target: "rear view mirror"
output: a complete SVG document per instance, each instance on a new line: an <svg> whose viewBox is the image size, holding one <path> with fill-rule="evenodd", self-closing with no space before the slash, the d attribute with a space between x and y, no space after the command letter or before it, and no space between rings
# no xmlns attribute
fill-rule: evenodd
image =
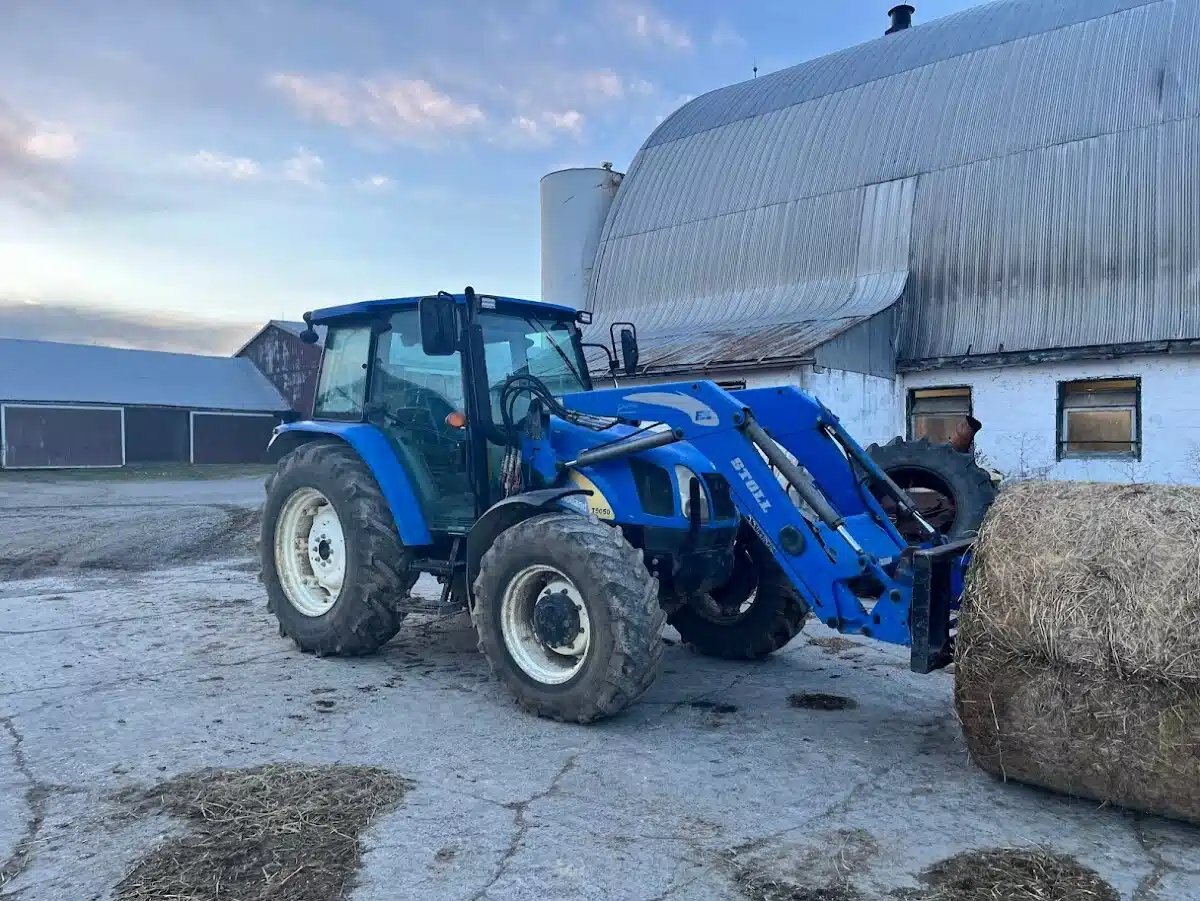
<svg viewBox="0 0 1200 901"><path fill-rule="evenodd" d="M630 329L622 329L620 333L620 349L622 364L626 376L636 376L639 359L639 351L636 332Z"/></svg>
<svg viewBox="0 0 1200 901"><path fill-rule="evenodd" d="M459 342L458 323L455 300L449 296L432 296L422 298L419 302L419 313L422 347L425 354L429 356L451 356L457 351Z"/></svg>
<svg viewBox="0 0 1200 901"><path fill-rule="evenodd" d="M302 342L310 345L314 345L318 343L320 339L312 324L312 312L306 312L303 316L305 327L301 332L299 337Z"/></svg>

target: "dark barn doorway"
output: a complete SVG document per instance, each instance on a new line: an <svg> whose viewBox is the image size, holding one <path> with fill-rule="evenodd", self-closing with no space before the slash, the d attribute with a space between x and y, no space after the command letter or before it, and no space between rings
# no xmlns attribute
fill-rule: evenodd
<svg viewBox="0 0 1200 901"><path fill-rule="evenodd" d="M275 415L210 413L193 412L192 417L192 462L198 464L225 463L254 463L263 461L272 431L279 420Z"/></svg>
<svg viewBox="0 0 1200 901"><path fill-rule="evenodd" d="M124 464L122 410L118 407L6 405L0 409L4 438L3 467L14 468L117 467Z"/></svg>
<svg viewBox="0 0 1200 901"><path fill-rule="evenodd" d="M126 462L131 463L187 463L190 458L190 424L188 411L162 407L128 407L125 411L126 447Z"/></svg>

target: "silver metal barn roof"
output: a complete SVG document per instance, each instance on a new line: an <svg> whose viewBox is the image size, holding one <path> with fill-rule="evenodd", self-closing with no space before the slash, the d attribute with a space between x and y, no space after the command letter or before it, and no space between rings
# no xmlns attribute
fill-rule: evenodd
<svg viewBox="0 0 1200 901"><path fill-rule="evenodd" d="M819 356L825 341L839 335L848 368L874 372L853 360L887 339L902 367L920 367L950 358L1050 349L1180 343L1200 338L1200 55L1200 0L1002 0L694 99L665 120L638 152L617 194L603 232L588 297L599 334L614 320L638 322L648 371L776 363Z"/></svg>
<svg viewBox="0 0 1200 901"><path fill-rule="evenodd" d="M216 357L15 339L0 339L0 402L167 406L180 408L245 412L283 412L290 406L249 359Z"/></svg>

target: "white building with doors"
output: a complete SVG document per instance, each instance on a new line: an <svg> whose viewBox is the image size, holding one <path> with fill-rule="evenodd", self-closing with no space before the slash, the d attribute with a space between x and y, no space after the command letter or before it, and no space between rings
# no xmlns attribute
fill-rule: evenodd
<svg viewBox="0 0 1200 901"><path fill-rule="evenodd" d="M734 385L793 383L821 398L865 444L900 435L942 437L948 424L969 411L985 424L976 445L996 467L1014 476L1200 483L1200 131L1200 0L1000 0L697 98L673 113L650 135L623 177L607 169L556 172L543 179L543 297L593 311L589 340L605 340L613 323L636 322L642 351L640 379L662 382L701 376Z"/></svg>

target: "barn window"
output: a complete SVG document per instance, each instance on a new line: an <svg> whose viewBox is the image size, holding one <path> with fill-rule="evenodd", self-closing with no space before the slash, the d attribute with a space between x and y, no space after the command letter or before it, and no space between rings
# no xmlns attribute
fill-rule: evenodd
<svg viewBox="0 0 1200 901"><path fill-rule="evenodd" d="M1058 458L1093 458L1098 457L1141 458L1140 423L1140 378L1106 378L1059 383L1059 401Z"/></svg>
<svg viewBox="0 0 1200 901"><path fill-rule="evenodd" d="M948 443L964 418L972 415L972 398L970 386L915 388L909 391L909 404L908 436L910 440L926 438L933 443Z"/></svg>

